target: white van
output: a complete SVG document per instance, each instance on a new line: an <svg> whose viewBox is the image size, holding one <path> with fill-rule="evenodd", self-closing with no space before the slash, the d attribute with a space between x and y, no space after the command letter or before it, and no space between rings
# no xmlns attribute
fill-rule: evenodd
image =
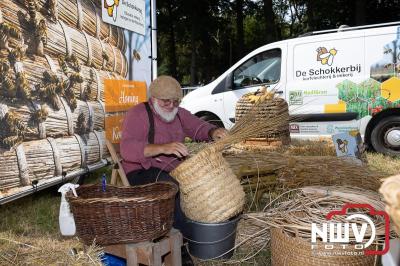
<svg viewBox="0 0 400 266"><path fill-rule="evenodd" d="M235 104L244 93L254 92L264 84L275 90L289 103L290 116L296 116L297 123L290 123L291 137L309 137L325 136L356 129L360 131L366 143L371 145L376 151L392 155L400 155L400 22L357 27L349 27L310 33L302 37L275 42L256 49L235 64L214 81L191 92L183 98L181 106L187 109L197 116L210 121L218 121L228 129L235 123Z"/></svg>

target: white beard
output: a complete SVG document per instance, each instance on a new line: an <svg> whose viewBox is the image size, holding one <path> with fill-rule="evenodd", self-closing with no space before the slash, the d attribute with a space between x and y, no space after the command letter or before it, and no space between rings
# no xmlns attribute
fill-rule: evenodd
<svg viewBox="0 0 400 266"><path fill-rule="evenodd" d="M178 112L178 108L176 107L170 112L166 112L162 110L157 101L153 101L153 106L157 114L161 116L161 118L167 122L170 122L174 120L176 115Z"/></svg>

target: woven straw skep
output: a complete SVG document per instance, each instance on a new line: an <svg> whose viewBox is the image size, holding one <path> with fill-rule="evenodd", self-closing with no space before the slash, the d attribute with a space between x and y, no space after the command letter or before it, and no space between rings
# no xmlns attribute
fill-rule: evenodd
<svg viewBox="0 0 400 266"><path fill-rule="evenodd" d="M177 179L180 184L181 196L181 206L186 216L192 220L209 223L221 222L229 219L242 211L244 203L244 198L245 194L241 186L239 181L233 173L229 165L222 156L220 152L206 148L193 157L187 160L170 173Z"/></svg>
<svg viewBox="0 0 400 266"><path fill-rule="evenodd" d="M287 144L290 140L289 123L288 121L289 115L287 102L283 99L279 98L274 98L255 104L258 104L257 112L253 118L260 123L265 123L269 119L285 112L287 113L287 118L282 120L281 123L276 124L274 128L272 128L267 132L260 132L257 138L265 138L268 140L278 139L282 139ZM238 121L243 117L249 112L250 112L254 105L247 97L241 97L236 105L235 120Z"/></svg>
<svg viewBox="0 0 400 266"><path fill-rule="evenodd" d="M351 266L356 266L373 265L376 259L374 256L356 255L348 256L350 255L323 255L319 256L312 250L310 241L290 235L279 229L275 228L271 230L271 264L274 266L282 266L280 265L295 266L299 265L306 266L311 266L318 265L325 266L340 266L344 265ZM337 245L334 249L330 249L329 252L344 252L343 248ZM347 247L345 251L357 253L359 250L355 249L354 247ZM323 252L325 250L319 250Z"/></svg>
<svg viewBox="0 0 400 266"><path fill-rule="evenodd" d="M264 123L259 123L254 119L254 115L260 111L261 105L254 105L251 110L244 115L241 120L237 122L226 137L209 145L192 157L180 164L180 165L170 173L180 184L182 209L189 218L201 222L220 222L228 219L241 212L243 208L245 194L243 188L227 162L222 155L222 150L231 145L256 136L261 132L270 132L274 129L276 125L288 120L288 116L286 110L278 110L274 117L265 121Z"/></svg>

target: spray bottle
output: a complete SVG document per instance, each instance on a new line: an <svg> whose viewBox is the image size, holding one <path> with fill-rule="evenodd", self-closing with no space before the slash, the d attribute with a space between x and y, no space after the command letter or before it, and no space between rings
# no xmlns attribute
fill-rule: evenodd
<svg viewBox="0 0 400 266"><path fill-rule="evenodd" d="M59 216L59 223L60 231L63 236L71 236L75 235L76 229L75 222L73 216L72 212L71 214L69 203L66 200L65 196L68 191L72 190L73 193L76 198L77 194L75 190L80 185L76 184L67 183L65 184L59 188L58 193L59 191L62 195L61 196L61 200Z"/></svg>

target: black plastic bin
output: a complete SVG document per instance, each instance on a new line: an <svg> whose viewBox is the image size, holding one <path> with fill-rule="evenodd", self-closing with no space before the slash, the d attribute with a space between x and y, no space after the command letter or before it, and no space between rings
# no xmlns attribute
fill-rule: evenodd
<svg viewBox="0 0 400 266"><path fill-rule="evenodd" d="M239 215L225 222L219 223L206 223L198 222L185 218L185 222L183 228L183 235L188 241L188 245L190 254L201 259L228 259L232 257L234 250L232 249L235 244L236 231L238 222L241 216Z"/></svg>

